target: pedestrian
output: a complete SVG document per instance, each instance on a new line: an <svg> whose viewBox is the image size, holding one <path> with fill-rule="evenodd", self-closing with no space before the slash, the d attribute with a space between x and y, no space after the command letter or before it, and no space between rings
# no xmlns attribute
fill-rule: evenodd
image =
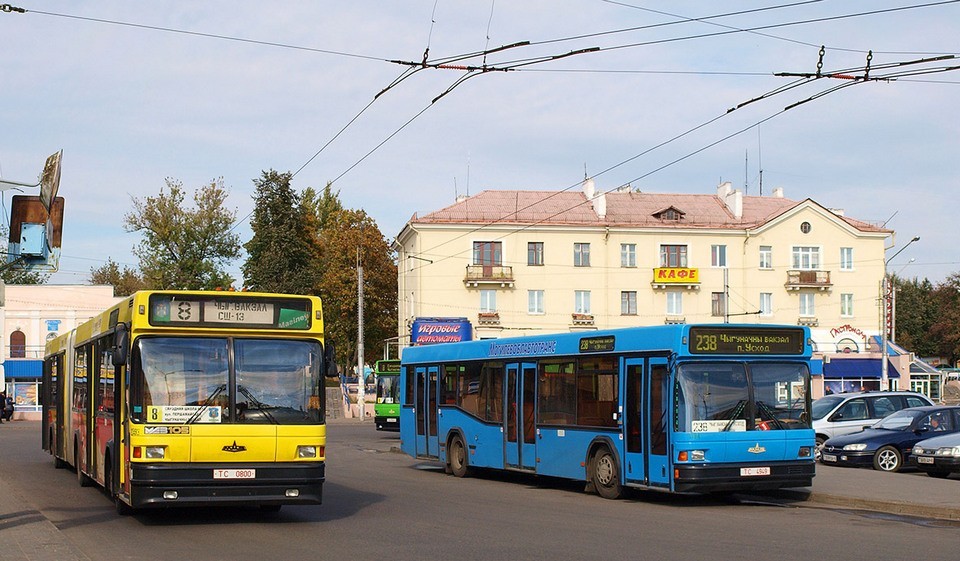
<svg viewBox="0 0 960 561"><path fill-rule="evenodd" d="M5 391L0 390L0 407L5 408L6 402L6 395ZM4 423L3 422L3 415L4 417L2 410L0 410L0 424Z"/></svg>
<svg viewBox="0 0 960 561"><path fill-rule="evenodd" d="M14 411L14 401L12 397L6 396L4 400L2 401L3 405L3 410L2 415L3 419L7 421L11 421Z"/></svg>

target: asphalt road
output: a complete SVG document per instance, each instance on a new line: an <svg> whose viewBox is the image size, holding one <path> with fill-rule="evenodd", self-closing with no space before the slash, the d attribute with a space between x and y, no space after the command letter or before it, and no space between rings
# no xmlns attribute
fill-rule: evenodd
<svg viewBox="0 0 960 561"><path fill-rule="evenodd" d="M826 509L812 503L779 498L732 499L640 493L626 500L610 501L582 492L582 485L525 476L488 474L462 480L444 474L439 467L390 451L398 442L395 434L375 432L371 423L339 421L329 425L328 466L324 505L313 507L285 507L280 513L264 514L257 509L205 509L157 511L120 518L104 495L93 488L80 488L72 471L54 469L52 459L39 449L38 424L23 422L0 426L0 483L7 492L0 502L0 559L176 560L253 559L410 559L655 559L799 559L836 560L863 559L956 559L958 523L894 516L848 509ZM30 544L22 536L31 531L44 540L47 556L18 553L2 536L20 532L17 544ZM11 496L24 503L10 507Z"/></svg>

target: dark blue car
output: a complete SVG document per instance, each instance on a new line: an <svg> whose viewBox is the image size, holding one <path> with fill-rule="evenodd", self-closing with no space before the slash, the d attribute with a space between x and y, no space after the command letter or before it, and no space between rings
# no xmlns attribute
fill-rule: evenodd
<svg viewBox="0 0 960 561"><path fill-rule="evenodd" d="M820 460L823 464L860 467L870 466L880 471L898 472L908 460L914 445L920 441L931 437L960 431L960 406L925 406L905 409L892 413L870 427L859 432L831 438L824 443Z"/></svg>

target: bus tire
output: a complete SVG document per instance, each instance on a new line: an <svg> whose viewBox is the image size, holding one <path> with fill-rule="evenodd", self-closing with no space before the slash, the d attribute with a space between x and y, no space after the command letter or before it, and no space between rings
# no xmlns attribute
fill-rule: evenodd
<svg viewBox="0 0 960 561"><path fill-rule="evenodd" d="M468 458L466 448L460 436L459 435L452 437L448 450L448 462L451 472L455 477L462 478L469 474Z"/></svg>
<svg viewBox="0 0 960 561"><path fill-rule="evenodd" d="M75 465L78 482L81 487L87 487L91 485L92 481L87 475L83 473L80 462L79 453L79 448L78 443L75 443L75 452L74 465Z"/></svg>
<svg viewBox="0 0 960 561"><path fill-rule="evenodd" d="M594 456L592 461L591 476L593 485L598 495L604 498L613 500L620 499L623 495L623 489L619 475L619 471L615 457L606 446L600 448Z"/></svg>

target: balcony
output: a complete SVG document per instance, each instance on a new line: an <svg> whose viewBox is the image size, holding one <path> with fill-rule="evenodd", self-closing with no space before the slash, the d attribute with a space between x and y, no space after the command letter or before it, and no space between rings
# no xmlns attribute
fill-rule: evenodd
<svg viewBox="0 0 960 561"><path fill-rule="evenodd" d="M824 291L829 290L833 287L830 278L830 271L814 270L788 270L785 286L786 290L799 290L805 288L815 288Z"/></svg>
<svg viewBox="0 0 960 561"><path fill-rule="evenodd" d="M478 325L485 326L491 326L500 325L500 317L498 312L480 312L477 319Z"/></svg>
<svg viewBox="0 0 960 561"><path fill-rule="evenodd" d="M580 313L572 313L572 324L576 326L594 326L594 317L592 314Z"/></svg>
<svg viewBox="0 0 960 561"><path fill-rule="evenodd" d="M514 278L512 266L492 265L467 265L464 281L467 288L489 287L514 288Z"/></svg>

